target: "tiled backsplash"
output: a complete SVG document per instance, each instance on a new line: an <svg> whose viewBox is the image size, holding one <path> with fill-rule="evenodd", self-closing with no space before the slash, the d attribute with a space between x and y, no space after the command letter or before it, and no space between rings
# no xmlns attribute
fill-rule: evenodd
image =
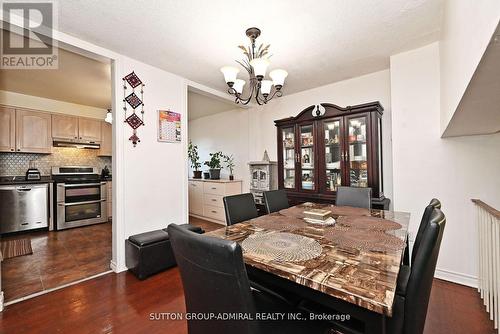
<svg viewBox="0 0 500 334"><path fill-rule="evenodd" d="M64 148L62 147L52 147L52 154L11 153L0 153L0 176L7 176L24 175L29 166L29 161L34 161L36 166L40 171L42 175L51 175L51 167L56 166L88 166L97 167L99 171L106 166L111 170L111 157L101 157L97 156L98 150L92 149Z"/></svg>

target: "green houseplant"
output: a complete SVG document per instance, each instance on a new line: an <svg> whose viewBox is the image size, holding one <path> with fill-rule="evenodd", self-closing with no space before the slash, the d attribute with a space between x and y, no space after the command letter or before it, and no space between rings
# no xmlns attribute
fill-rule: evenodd
<svg viewBox="0 0 500 334"><path fill-rule="evenodd" d="M208 154L210 155L210 159L209 161L205 161L204 164L209 167L210 179L220 179L220 171L222 167L221 162L224 156L222 152L217 152Z"/></svg>
<svg viewBox="0 0 500 334"><path fill-rule="evenodd" d="M193 145L193 144L190 140L188 148L188 157L190 161L191 167L195 170L193 171L194 177L195 178L200 180L201 176L202 171L197 170L201 167L201 163L199 162L199 158L198 149L197 145Z"/></svg>
<svg viewBox="0 0 500 334"><path fill-rule="evenodd" d="M234 180L233 170L235 166L234 159L233 155L225 155L224 158L224 163L226 164L226 168L228 168L230 172L229 178L230 180Z"/></svg>

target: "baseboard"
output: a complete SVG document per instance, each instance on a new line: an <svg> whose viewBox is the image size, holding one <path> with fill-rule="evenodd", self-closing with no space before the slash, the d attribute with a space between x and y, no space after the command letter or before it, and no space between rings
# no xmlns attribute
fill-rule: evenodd
<svg viewBox="0 0 500 334"><path fill-rule="evenodd" d="M477 288L478 284L477 281L477 277L465 274L442 269L436 269L434 277L451 282L467 286L475 288Z"/></svg>
<svg viewBox="0 0 500 334"><path fill-rule="evenodd" d="M128 269L124 266L120 267L117 266L116 262L115 262L111 260L110 263L110 267L113 272L117 273L122 272L127 270Z"/></svg>

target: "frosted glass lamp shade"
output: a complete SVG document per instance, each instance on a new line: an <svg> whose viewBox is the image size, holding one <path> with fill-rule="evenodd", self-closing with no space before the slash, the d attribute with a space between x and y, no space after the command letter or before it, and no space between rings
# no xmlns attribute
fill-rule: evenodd
<svg viewBox="0 0 500 334"><path fill-rule="evenodd" d="M270 80L262 80L261 83L261 87L260 89L262 94L264 95L268 95L270 93L273 82Z"/></svg>
<svg viewBox="0 0 500 334"><path fill-rule="evenodd" d="M253 67L255 76L260 80L265 76L267 68L269 64L269 60L262 58L254 58L249 64Z"/></svg>
<svg viewBox="0 0 500 334"><path fill-rule="evenodd" d="M238 72L239 74L239 69L235 67L231 66L225 66L220 69L224 76L225 81L228 85L232 86L236 80L237 76Z"/></svg>
<svg viewBox="0 0 500 334"><path fill-rule="evenodd" d="M246 82L244 80L240 79L236 79L232 88L239 94L241 94L243 92L243 88Z"/></svg>
<svg viewBox="0 0 500 334"><path fill-rule="evenodd" d="M113 119L113 118L112 114L111 109L108 109L105 119L105 123L106 122L111 124Z"/></svg>
<svg viewBox="0 0 500 334"><path fill-rule="evenodd" d="M272 71L271 71L269 75L273 81L273 83L277 89L280 89L284 84L285 78L289 75L287 74L289 73L284 70L280 69L276 69Z"/></svg>

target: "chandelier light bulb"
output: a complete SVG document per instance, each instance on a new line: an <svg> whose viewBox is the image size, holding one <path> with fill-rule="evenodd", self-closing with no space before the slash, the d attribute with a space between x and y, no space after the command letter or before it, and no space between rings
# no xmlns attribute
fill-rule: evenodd
<svg viewBox="0 0 500 334"><path fill-rule="evenodd" d="M239 74L239 69L235 67L231 66L225 66L220 69L224 76L225 81L231 88L236 80L238 72Z"/></svg>
<svg viewBox="0 0 500 334"><path fill-rule="evenodd" d="M262 80L261 83L261 89L260 87L261 93L265 96L266 96L270 94L273 83L271 80Z"/></svg>
<svg viewBox="0 0 500 334"><path fill-rule="evenodd" d="M255 76L256 76L259 81L263 79L266 73L267 68L269 64L268 60L264 58L256 58L250 61L250 65L253 67Z"/></svg>
<svg viewBox="0 0 500 334"><path fill-rule="evenodd" d="M241 94L243 92L243 88L246 82L244 80L240 79L236 79L232 88L239 94Z"/></svg>
<svg viewBox="0 0 500 334"><path fill-rule="evenodd" d="M269 75L273 81L274 86L279 90L280 89L281 89L284 84L285 79L288 75L288 72L282 69L275 69L269 73Z"/></svg>

